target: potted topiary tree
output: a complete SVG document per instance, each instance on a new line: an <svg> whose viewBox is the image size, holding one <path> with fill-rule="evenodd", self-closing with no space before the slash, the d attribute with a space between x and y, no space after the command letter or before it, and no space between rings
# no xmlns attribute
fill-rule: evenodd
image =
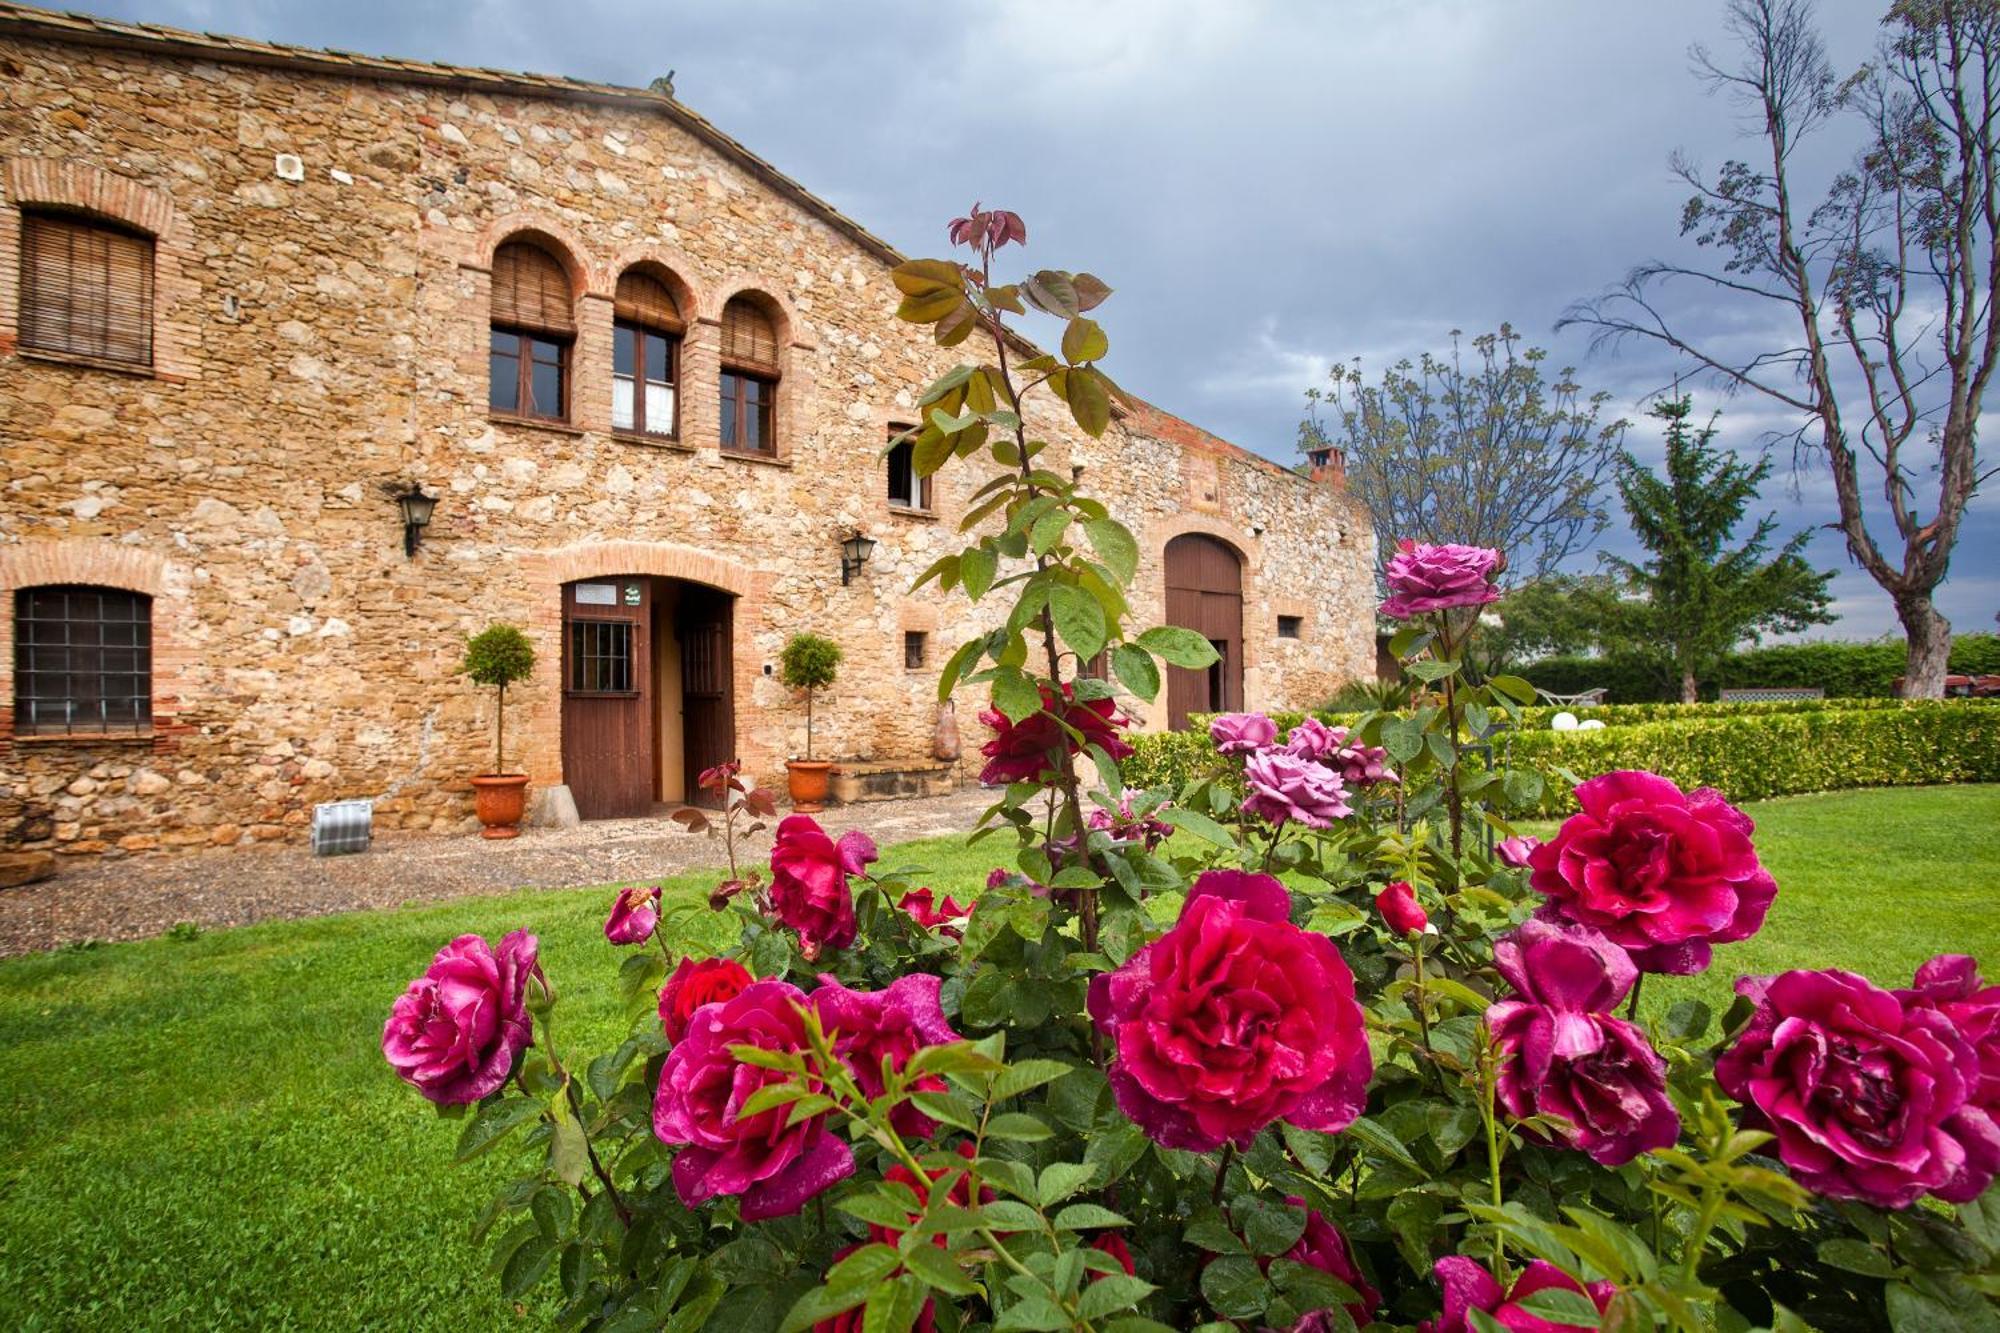
<svg viewBox="0 0 2000 1333"><path fill-rule="evenodd" d="M469 638L460 670L477 684L497 687L495 761L492 772L472 776L478 817L484 826L482 836L496 839L518 837L528 776L504 771L504 711L506 686L531 676L536 655L524 632L512 625L500 622Z"/></svg>
<svg viewBox="0 0 2000 1333"><path fill-rule="evenodd" d="M790 639L780 655L781 681L788 688L806 691L807 717L807 742L805 758L791 758L787 762L789 792L794 810L812 812L822 809L829 787L830 762L813 759L813 705L815 692L834 682L842 655L842 649L831 640L808 633L798 633Z"/></svg>

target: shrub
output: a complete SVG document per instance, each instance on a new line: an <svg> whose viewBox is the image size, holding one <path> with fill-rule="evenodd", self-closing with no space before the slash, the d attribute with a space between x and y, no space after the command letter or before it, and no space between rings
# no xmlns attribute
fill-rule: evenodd
<svg viewBox="0 0 2000 1333"><path fill-rule="evenodd" d="M813 706L815 693L834 682L843 654L838 644L824 637L802 632L793 636L785 645L780 656L780 679L787 688L805 690L807 701L807 736L806 759L810 761L813 755Z"/></svg>
<svg viewBox="0 0 2000 1333"><path fill-rule="evenodd" d="M1703 698L1713 699L1721 688L1823 688L1829 697L1889 697L1906 664L1906 646L1897 642L1850 643L1828 641L1766 647L1729 654L1702 685ZM1568 695L1602 686L1614 703L1666 700L1673 692L1668 682L1644 663L1628 658L1556 657L1529 664L1519 673L1539 688ZM2000 637L1988 632L1954 636L1949 668L1953 674L2000 674Z"/></svg>
<svg viewBox="0 0 2000 1333"><path fill-rule="evenodd" d="M468 639L460 670L478 684L496 687L497 693L494 774L504 773L504 721L505 693L508 685L528 678L533 672L536 656L531 643L520 629L510 624L497 623Z"/></svg>

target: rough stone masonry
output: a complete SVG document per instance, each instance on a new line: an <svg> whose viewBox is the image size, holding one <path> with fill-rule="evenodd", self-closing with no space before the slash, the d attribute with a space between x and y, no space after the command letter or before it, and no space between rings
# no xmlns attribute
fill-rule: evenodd
<svg viewBox="0 0 2000 1333"><path fill-rule="evenodd" d="M876 764L929 759L938 666L988 619L958 595L907 595L914 575L960 540L956 528L980 469L947 468L928 514L888 504L882 452L890 426L915 419L917 396L956 356L892 317L894 251L664 93L271 46L0 5L0 849L115 854L301 837L315 802L366 795L388 828L461 830L470 815L468 776L490 766L493 696L454 674L467 634L502 619L527 627L540 653L536 677L508 695L509 757L541 785L563 782L562 587L574 580L627 575L688 580L732 593L735 750L766 781L803 745L804 709L767 671L788 635L806 628L841 642L847 662L815 712L821 753ZM1241 559L1243 702L1299 708L1373 669L1372 529L1334 476L1302 478L1153 408L1137 406L1094 441L1052 414L1030 424L1141 539L1134 603L1141 625L1165 620L1164 547L1183 533L1214 536ZM14 607L18 590L55 584L123 588L152 598L152 726L142 734L98 737L15 734ZM20 343L21 218L35 209L85 212L152 238L155 270L152 364L137 370L63 360ZM488 414L488 322L495 248L523 235L559 258L573 286L572 410L563 424L529 425ZM612 299L620 273L637 264L667 280L685 316L679 437L643 440L611 429ZM781 345L775 458L748 458L719 449L720 314L738 292L773 312ZM414 481L441 498L414 559L387 488ZM858 528L880 544L852 584L840 580L840 539ZM970 700L958 716L969 753L982 737ZM934 644L920 666L907 665L906 631ZM1136 712L1163 726L1161 703Z"/></svg>

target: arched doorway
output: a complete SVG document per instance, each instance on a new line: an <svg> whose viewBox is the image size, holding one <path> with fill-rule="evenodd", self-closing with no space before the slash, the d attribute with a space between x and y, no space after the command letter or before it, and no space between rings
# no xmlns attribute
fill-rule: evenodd
<svg viewBox="0 0 2000 1333"><path fill-rule="evenodd" d="M1240 710L1243 706L1242 559L1232 547L1217 538L1195 532L1172 538L1165 547L1165 623L1194 630L1212 643L1220 659L1202 671L1167 666L1167 699L1170 728L1186 729L1191 714Z"/></svg>
<svg viewBox="0 0 2000 1333"><path fill-rule="evenodd" d="M705 800L695 781L701 770L735 757L732 676L733 596L719 589L679 579L640 575L583 578L563 585L562 694L562 748L564 777L583 819L626 817L650 813L656 804Z"/></svg>

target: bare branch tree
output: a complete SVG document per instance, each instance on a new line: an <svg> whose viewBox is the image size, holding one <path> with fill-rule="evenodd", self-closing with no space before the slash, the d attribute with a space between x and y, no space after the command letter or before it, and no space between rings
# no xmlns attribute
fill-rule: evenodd
<svg viewBox="0 0 2000 1333"><path fill-rule="evenodd" d="M1386 562L1396 539L1467 543L1501 549L1508 557L1511 581L1540 578L1592 541L1609 522L1599 494L1618 457L1625 421L1600 422L1607 394L1584 396L1571 368L1562 369L1551 386L1542 379L1543 349L1519 350L1520 335L1504 323L1498 332L1473 337L1474 361L1467 365L1456 329L1447 360L1423 354L1418 363L1400 361L1370 385L1357 363L1333 367L1328 388L1308 391L1309 409L1300 429L1301 447L1309 455L1330 446L1345 451L1348 482L1370 511Z"/></svg>
<svg viewBox="0 0 2000 1333"><path fill-rule="evenodd" d="M1877 61L1842 82L1834 77L1807 0L1730 0L1728 24L1744 55L1741 64L1727 67L1702 48L1692 54L1697 75L1741 105L1767 156L1756 164L1728 161L1711 179L1677 154L1672 167L1695 190L1682 213L1681 232L1721 258L1707 268L1655 262L1639 266L1611 291L1571 307L1560 324L1594 328L1599 343L1639 338L1672 348L1733 388L1758 392L1802 415L1800 439L1830 470L1849 556L1892 597L1908 642L1905 696L1941 696L1952 627L1933 605L1969 503L1983 479L1977 456L1977 420L2000 350L1994 305L2000 258L2000 0L1898 0L1889 11ZM1736 359L1705 345L1665 312L1661 293L1686 282L1723 300L1766 302L1798 326L1797 344ZM1794 194L1793 162L1801 140L1838 119L1857 127L1862 146L1816 208L1804 213ZM1935 497L1926 504L1917 491L1935 482Z"/></svg>

